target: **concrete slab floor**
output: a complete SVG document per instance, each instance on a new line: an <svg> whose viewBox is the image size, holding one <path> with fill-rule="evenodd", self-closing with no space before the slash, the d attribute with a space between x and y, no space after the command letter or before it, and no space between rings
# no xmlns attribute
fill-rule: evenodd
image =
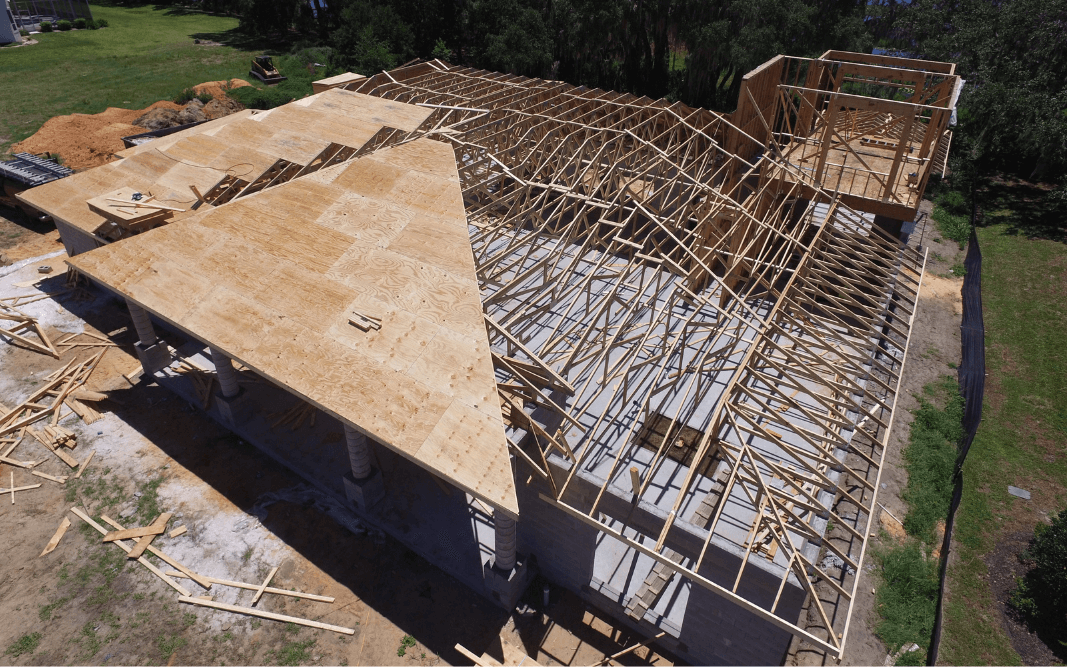
<svg viewBox="0 0 1067 667"><path fill-rule="evenodd" d="M457 641L478 653L491 651L501 636L543 664L588 664L640 640L620 631L574 596L555 589L546 615L510 616L391 537L372 530L356 535L319 510L322 498L291 490L306 484L300 476L242 441L155 381L130 385L121 375L136 368L130 318L122 303L97 293L91 299L60 296L31 303L22 311L38 318L55 340L65 332L119 333L86 387L114 397L95 406L104 417L90 426L70 415L59 422L79 435L72 455L82 462L92 449L97 453L81 479L63 485L33 477L23 469L0 464L0 479L14 475L16 485L42 482L42 487L17 494L15 505L0 502L0 533L10 537L0 569L0 649L14 646L23 636L36 637L34 649L6 656L13 664L224 664L260 664L293 660L306 664L444 664L464 661L452 648ZM74 504L132 525L144 525L162 510L175 513L170 526L187 525L186 535L157 538L155 545L190 568L205 575L258 584L271 567L280 567L272 585L336 597L333 605L266 595L256 607L356 629L348 636L178 604L176 593L140 566L130 563L68 511ZM71 360L87 358L93 348L75 348L56 359L0 342L0 401L10 408L28 396L45 376ZM34 262L12 272L0 271L0 297L57 292L65 285L60 258L51 260L58 273L30 288L14 284L38 278ZM19 460L46 459L37 469L51 475L68 474L69 469L37 443L26 439L11 454ZM253 592L215 585L210 592L219 601L248 605ZM54 552L42 557L38 555L64 516L74 523ZM641 650L623 664L669 664L669 658ZM397 655L403 636L414 636L416 645ZM540 586L527 602L540 611ZM162 331L168 343L179 348L184 342ZM206 592L184 579L194 596ZM435 494L435 484L412 483Z"/></svg>

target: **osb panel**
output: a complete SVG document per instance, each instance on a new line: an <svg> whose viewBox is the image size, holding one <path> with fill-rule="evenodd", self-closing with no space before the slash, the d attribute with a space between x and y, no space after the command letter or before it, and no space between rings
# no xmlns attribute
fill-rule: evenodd
<svg viewBox="0 0 1067 667"><path fill-rule="evenodd" d="M68 260L72 266L113 287L147 309L204 342L219 349L456 485L512 514L518 514L513 479L455 165L449 146L420 138L415 154L427 157L421 171L388 163L392 148L344 166L333 185L299 179ZM381 318L381 329L363 331L348 322L357 313ZM442 173L427 173L425 164L440 165ZM345 183L358 185L360 192L347 191Z"/></svg>

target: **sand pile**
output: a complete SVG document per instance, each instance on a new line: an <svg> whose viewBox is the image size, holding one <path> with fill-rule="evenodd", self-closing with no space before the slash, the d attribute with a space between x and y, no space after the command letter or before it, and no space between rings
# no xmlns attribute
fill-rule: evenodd
<svg viewBox="0 0 1067 667"><path fill-rule="evenodd" d="M76 170L99 166L109 161L112 154L125 148L121 137L140 133L145 130L132 124L134 120L151 110L159 108L180 109L179 105L169 101L160 101L143 110L130 110L111 107L98 114L72 114L49 119L36 134L12 146L12 152L25 152L37 154L46 152L61 155L64 165Z"/></svg>
<svg viewBox="0 0 1067 667"><path fill-rule="evenodd" d="M169 101L160 101L145 109L133 110L110 108L99 114L75 114L54 117L46 122L39 131L27 139L12 146L12 152L49 153L61 155L64 165L77 170L99 166L110 161L112 154L125 148L121 137L145 132L144 128L133 125L134 121L154 110L161 109L179 111L184 107ZM233 79L228 81L216 81L206 82L194 87L197 93L207 92L215 98L203 107L203 114L208 119L215 119L243 109L242 105L225 95L224 89L251 85L242 80Z"/></svg>

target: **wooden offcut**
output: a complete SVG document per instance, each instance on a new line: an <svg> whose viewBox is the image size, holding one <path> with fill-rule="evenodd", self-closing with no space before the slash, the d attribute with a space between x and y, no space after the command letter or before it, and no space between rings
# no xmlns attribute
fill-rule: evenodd
<svg viewBox="0 0 1067 667"><path fill-rule="evenodd" d="M307 619L268 612L262 610L228 604L186 596L179 597L179 602L201 606L279 621L307 627L335 632L342 634L351 635L355 633L354 629L319 622Z"/></svg>
<svg viewBox="0 0 1067 667"><path fill-rule="evenodd" d="M71 526L71 522L68 517L64 517L61 522L55 533L46 545L39 557L42 557L53 551L58 545L67 530Z"/></svg>

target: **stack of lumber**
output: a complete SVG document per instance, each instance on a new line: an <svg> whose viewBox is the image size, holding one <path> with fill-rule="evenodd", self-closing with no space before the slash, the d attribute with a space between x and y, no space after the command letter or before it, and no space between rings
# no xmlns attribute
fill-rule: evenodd
<svg viewBox="0 0 1067 667"><path fill-rule="evenodd" d="M215 374L187 359L182 359L176 368L177 372L187 376L190 380L197 397L201 404L202 409L207 410L210 404L212 389L215 378Z"/></svg>
<svg viewBox="0 0 1067 667"><path fill-rule="evenodd" d="M89 209L105 218L106 222L100 228L101 233L106 233L111 227L116 226L129 232L136 233L164 224L177 212L184 212L184 209L167 206L153 200L151 196L143 197L132 188L127 187L87 200ZM135 194L140 198L134 199Z"/></svg>
<svg viewBox="0 0 1067 667"><path fill-rule="evenodd" d="M4 453L5 458L27 432L73 469L79 463L63 450L77 444L70 431L58 426L62 411L65 406L76 412L70 405L70 401L77 401L71 396L74 392L80 390L100 361L106 348L83 362L72 361L45 378L45 384L17 406L0 416L0 439L16 434L14 444ZM43 420L48 420L41 431L31 427ZM78 403L80 408L86 407Z"/></svg>
<svg viewBox="0 0 1067 667"><path fill-rule="evenodd" d="M13 306L0 301L0 322L15 322L14 326L7 328L0 326L0 338L7 338L32 350L54 357L58 359L60 355L39 324L37 319L24 314ZM26 336L32 331L40 341L36 341Z"/></svg>

